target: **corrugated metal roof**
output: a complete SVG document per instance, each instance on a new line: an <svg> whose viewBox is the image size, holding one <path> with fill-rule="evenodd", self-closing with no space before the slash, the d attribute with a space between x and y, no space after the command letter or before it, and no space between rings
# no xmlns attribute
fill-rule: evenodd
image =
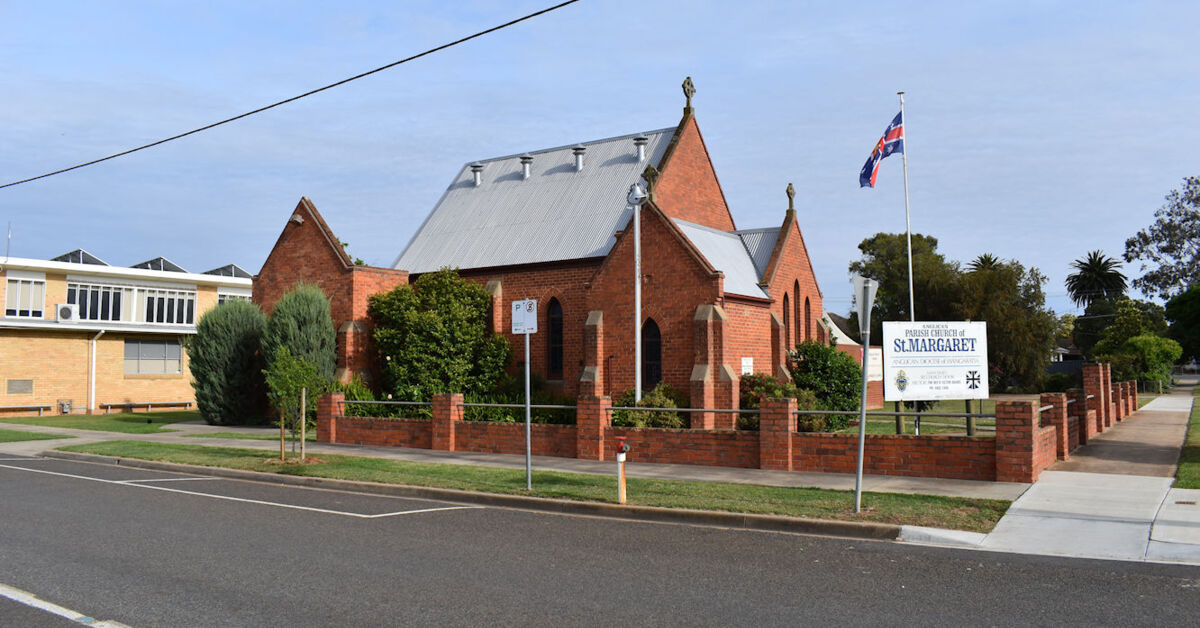
<svg viewBox="0 0 1200 628"><path fill-rule="evenodd" d="M762 228L755 229L735 231L744 244L752 260L760 282L763 278L779 235L780 228Z"/></svg>
<svg viewBox="0 0 1200 628"><path fill-rule="evenodd" d="M630 185L638 181L647 164L658 164L676 129L670 128L585 143L584 170L576 172L572 145L528 153L533 157L530 180L523 180L520 154L465 164L439 202L392 266L415 273L434 271L446 266L464 269L578 259L605 256L615 243L614 233L631 219L625 201ZM644 134L648 139L645 162L639 163L633 137ZM474 186L470 164L483 164L481 186Z"/></svg>
<svg viewBox="0 0 1200 628"><path fill-rule="evenodd" d="M674 222L714 268L724 273L724 291L728 293L763 298L769 297L758 285L759 275L740 237L734 233L721 231L681 220L675 219Z"/></svg>

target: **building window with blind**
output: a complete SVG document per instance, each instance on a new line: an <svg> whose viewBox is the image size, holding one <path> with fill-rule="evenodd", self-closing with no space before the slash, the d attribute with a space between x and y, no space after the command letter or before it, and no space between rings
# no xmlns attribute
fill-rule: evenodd
<svg viewBox="0 0 1200 628"><path fill-rule="evenodd" d="M5 316L11 317L38 318L43 318L45 295L45 280L10 278L6 281L5 304Z"/></svg>
<svg viewBox="0 0 1200 628"><path fill-rule="evenodd" d="M153 289L145 289L141 300L144 304L145 322L150 323L177 324L194 324L195 293L182 291Z"/></svg>
<svg viewBox="0 0 1200 628"><path fill-rule="evenodd" d="M226 293L218 293L218 306L228 301L250 301L251 297L247 295Z"/></svg>
<svg viewBox="0 0 1200 628"><path fill-rule="evenodd" d="M129 375L181 374L182 360L181 342L177 339L160 340L156 339L125 339L124 374Z"/></svg>
<svg viewBox="0 0 1200 628"><path fill-rule="evenodd" d="M128 294L132 289L116 286L93 284L69 283L67 293L67 303L76 304L80 320L107 321L119 321L123 320L124 309L122 305L128 302Z"/></svg>

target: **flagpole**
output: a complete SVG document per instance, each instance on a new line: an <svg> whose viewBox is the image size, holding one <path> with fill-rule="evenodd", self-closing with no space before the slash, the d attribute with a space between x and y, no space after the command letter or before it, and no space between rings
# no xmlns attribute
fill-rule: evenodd
<svg viewBox="0 0 1200 628"><path fill-rule="evenodd" d="M915 306L911 238L907 161L908 143L908 133L904 102L904 91L898 91L901 113L901 120L904 130L904 149L902 153L903 166L906 222L906 235L909 291L910 295L910 321L915 323Z"/></svg>

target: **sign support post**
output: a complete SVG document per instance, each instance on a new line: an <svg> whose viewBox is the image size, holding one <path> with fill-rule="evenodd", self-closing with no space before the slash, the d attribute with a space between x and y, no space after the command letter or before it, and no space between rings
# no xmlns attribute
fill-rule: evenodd
<svg viewBox="0 0 1200 628"><path fill-rule="evenodd" d="M532 491L531 430L530 358L530 334L537 333L537 300L527 299L512 302L512 334L524 334L524 355L525 431L526 485L527 491Z"/></svg>
<svg viewBox="0 0 1200 628"><path fill-rule="evenodd" d="M856 275L852 278L854 289L854 294L859 316L860 332L862 339L862 384L861 388L858 454L856 472L854 513L861 513L861 501L865 446L866 418L866 408L868 389L868 368L870 353L870 316L873 302L878 285L876 281Z"/></svg>

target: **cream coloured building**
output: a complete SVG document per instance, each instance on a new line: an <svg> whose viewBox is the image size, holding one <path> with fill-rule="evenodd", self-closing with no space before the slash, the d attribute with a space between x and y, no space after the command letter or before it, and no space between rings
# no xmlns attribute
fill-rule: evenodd
<svg viewBox="0 0 1200 628"><path fill-rule="evenodd" d="M252 276L233 264L202 273L190 273L162 257L127 267L111 266L86 251L76 250L50 260L9 258L0 263L0 288L3 292L4 309L0 318L0 415L86 413L124 410L129 407L184 407L195 403L183 342L194 333L198 316L227 299L250 299Z"/></svg>

